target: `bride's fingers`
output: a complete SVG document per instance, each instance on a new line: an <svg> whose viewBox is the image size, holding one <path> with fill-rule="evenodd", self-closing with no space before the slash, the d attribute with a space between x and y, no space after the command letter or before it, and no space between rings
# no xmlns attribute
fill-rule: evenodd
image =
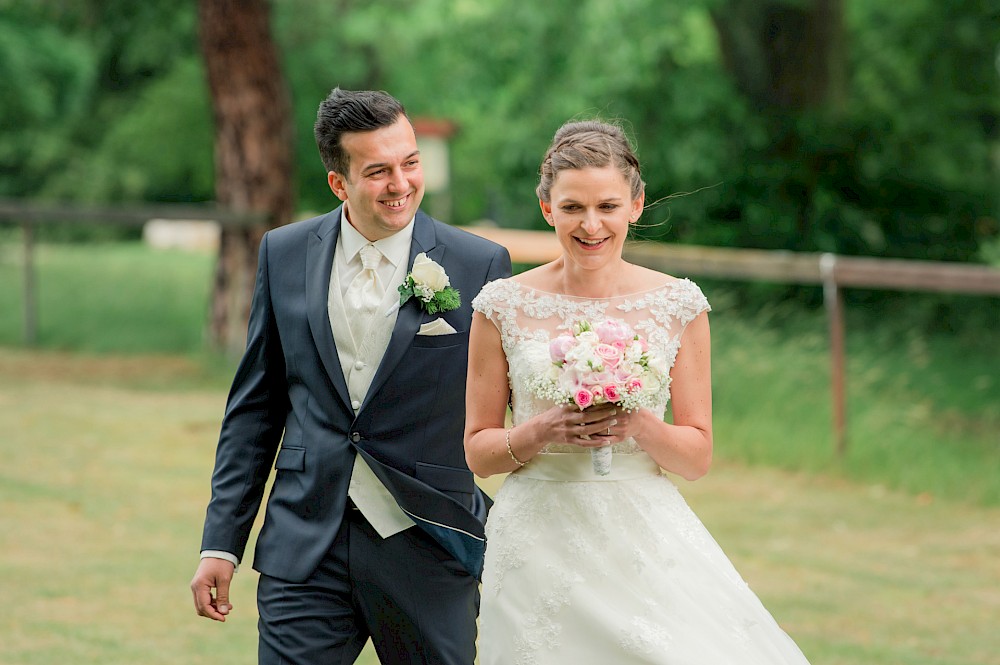
<svg viewBox="0 0 1000 665"><path fill-rule="evenodd" d="M601 420L585 423L581 423L577 428L578 436L582 438L585 437L613 437L615 434L614 430L618 427L618 420L616 416L611 416Z"/></svg>

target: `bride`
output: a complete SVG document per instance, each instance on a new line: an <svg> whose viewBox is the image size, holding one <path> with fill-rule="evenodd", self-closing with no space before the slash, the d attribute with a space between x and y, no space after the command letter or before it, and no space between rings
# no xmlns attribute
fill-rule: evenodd
<svg viewBox="0 0 1000 665"><path fill-rule="evenodd" d="M488 540L482 590L479 652L482 665L653 663L668 665L758 665L803 664L807 660L755 596L661 469L693 481L708 472L712 454L709 304L695 283L624 262L621 254L627 233L643 211L644 189L639 164L622 130L601 121L569 122L558 131L542 162L537 192L543 216L554 229L563 249L561 258L512 278L489 283L473 302L475 313L471 330L465 446L469 466L479 477L508 472L485 526ZM566 350L584 338L589 345L588 364ZM584 374L593 374L621 386L584 386ZM610 469L600 468L590 452L610 449ZM616 362L627 356L640 374L627 375ZM645 396L646 402L624 399L628 389ZM672 406L672 423L663 421L668 398ZM512 426L505 425L508 403L512 409ZM602 339L609 330L618 339Z"/></svg>

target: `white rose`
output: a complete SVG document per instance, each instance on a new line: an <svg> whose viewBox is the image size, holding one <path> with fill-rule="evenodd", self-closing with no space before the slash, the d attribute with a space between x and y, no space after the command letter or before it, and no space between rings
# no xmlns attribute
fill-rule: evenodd
<svg viewBox="0 0 1000 665"><path fill-rule="evenodd" d="M649 368L661 375L667 375L669 371L666 359L662 356L658 354L651 354L648 361Z"/></svg>
<svg viewBox="0 0 1000 665"><path fill-rule="evenodd" d="M632 343L627 348L625 354L625 359L632 363L636 363L641 359L643 352L641 345L638 343Z"/></svg>
<svg viewBox="0 0 1000 665"><path fill-rule="evenodd" d="M425 287L434 292L440 291L449 286L450 282L449 278L443 268L437 263L427 257L425 253L419 253L415 258L412 269L410 273L416 285Z"/></svg>

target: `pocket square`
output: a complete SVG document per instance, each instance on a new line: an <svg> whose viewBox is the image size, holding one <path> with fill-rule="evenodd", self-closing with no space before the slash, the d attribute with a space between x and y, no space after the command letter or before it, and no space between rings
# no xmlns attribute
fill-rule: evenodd
<svg viewBox="0 0 1000 665"><path fill-rule="evenodd" d="M422 323L416 335L432 336L450 334L456 333L456 330L442 318L438 318L434 320L423 324Z"/></svg>

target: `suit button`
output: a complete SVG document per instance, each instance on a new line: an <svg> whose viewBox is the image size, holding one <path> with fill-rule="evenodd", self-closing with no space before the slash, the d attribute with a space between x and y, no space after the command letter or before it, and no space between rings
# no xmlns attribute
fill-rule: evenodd
<svg viewBox="0 0 1000 665"><path fill-rule="evenodd" d="M351 441L356 443L360 441L361 439L361 435L357 432L353 432L350 436Z"/></svg>
<svg viewBox="0 0 1000 665"><path fill-rule="evenodd" d="M358 400L353 400L351 404L354 410L358 410L361 406L361 402Z"/></svg>
<svg viewBox="0 0 1000 665"><path fill-rule="evenodd" d="M356 361L354 364L354 369L357 370L361 370L365 367L365 363L361 361Z"/></svg>

